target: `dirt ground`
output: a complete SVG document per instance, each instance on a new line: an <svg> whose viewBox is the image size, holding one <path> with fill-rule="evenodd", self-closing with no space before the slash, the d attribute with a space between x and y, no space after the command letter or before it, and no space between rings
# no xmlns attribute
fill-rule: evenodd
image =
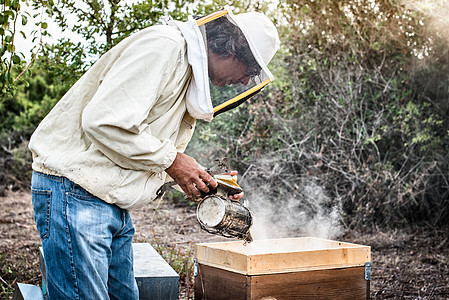
<svg viewBox="0 0 449 300"><path fill-rule="evenodd" d="M351 231L346 232L337 240L372 246L371 299L449 299L449 230L438 229L419 228L412 230L402 230L378 231L370 234ZM38 249L40 241L34 224L30 194L22 192L7 192L5 197L0 197L0 287L0 299L9 299L15 282L20 282L39 285L41 281L38 259ZM193 257L192 247L197 242L220 241L225 239L202 231L196 221L194 206L178 205L164 200L157 209L146 208L132 213L136 231L135 242L149 242L158 249L169 249L176 254L173 259L185 256L190 269ZM193 299L193 280L191 269L186 275L190 280L181 280L181 299Z"/></svg>

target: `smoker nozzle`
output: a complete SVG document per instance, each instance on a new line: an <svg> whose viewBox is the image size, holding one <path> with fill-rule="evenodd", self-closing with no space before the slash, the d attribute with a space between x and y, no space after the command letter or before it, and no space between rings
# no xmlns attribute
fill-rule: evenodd
<svg viewBox="0 0 449 300"><path fill-rule="evenodd" d="M251 234L249 230L247 233L243 238L243 239L246 243L250 243L253 242L253 239Z"/></svg>

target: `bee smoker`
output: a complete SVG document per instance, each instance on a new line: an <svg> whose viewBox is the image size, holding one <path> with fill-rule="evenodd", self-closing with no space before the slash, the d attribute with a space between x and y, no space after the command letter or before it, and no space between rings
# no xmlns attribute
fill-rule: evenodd
<svg viewBox="0 0 449 300"><path fill-rule="evenodd" d="M197 219L202 229L213 234L219 234L231 238L235 237L243 240L249 243L253 240L249 231L252 225L252 217L248 208L239 201L235 201L228 198L228 195L237 194L243 191L236 181L236 176L226 175L214 175L214 177L218 184L216 188L210 191L207 195L201 196L197 207Z"/></svg>

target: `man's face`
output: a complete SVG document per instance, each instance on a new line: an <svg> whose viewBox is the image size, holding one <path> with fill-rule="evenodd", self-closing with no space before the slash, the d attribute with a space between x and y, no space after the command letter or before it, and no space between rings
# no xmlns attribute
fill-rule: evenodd
<svg viewBox="0 0 449 300"><path fill-rule="evenodd" d="M226 57L222 57L216 54L209 50L208 60L208 67L209 77L212 83L217 86L222 87L226 85L239 84L247 85L251 77L247 74L247 69L245 65L239 60L232 56Z"/></svg>

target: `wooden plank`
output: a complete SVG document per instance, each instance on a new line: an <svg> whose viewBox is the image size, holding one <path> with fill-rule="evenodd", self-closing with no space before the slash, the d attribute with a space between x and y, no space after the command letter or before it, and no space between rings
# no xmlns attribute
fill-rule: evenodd
<svg viewBox="0 0 449 300"><path fill-rule="evenodd" d="M204 299L217 300L244 300L249 299L250 295L249 282L248 283L249 278L247 276L233 272L205 265L198 264L198 274L195 278L194 285L194 291L195 289L194 298L196 300Z"/></svg>
<svg viewBox="0 0 449 300"><path fill-rule="evenodd" d="M220 267L227 270L245 274L248 268L247 263L248 260L245 254L236 252L232 252L226 249L221 249L217 247L211 247L207 244L197 244L195 247L195 258L197 258L198 262L209 265L209 266ZM209 243L215 245L220 243Z"/></svg>
<svg viewBox="0 0 449 300"><path fill-rule="evenodd" d="M358 247L356 248L341 248L307 251L284 253L274 253L270 254L249 256L248 259L246 274L251 275L268 274L303 271L329 269L363 266L371 260L369 247Z"/></svg>
<svg viewBox="0 0 449 300"><path fill-rule="evenodd" d="M358 267L339 269L310 271L290 273L247 276L233 272L199 264L198 276L195 279L195 299L227 300L262 299L349 299L369 299L369 286L370 282L364 279L364 267Z"/></svg>
<svg viewBox="0 0 449 300"><path fill-rule="evenodd" d="M251 276L250 285L250 299L272 298L279 299L349 299L353 300L360 299L369 299L369 281L364 280L364 267L354 267L350 268L301 272L280 274L259 275Z"/></svg>
<svg viewBox="0 0 449 300"><path fill-rule="evenodd" d="M301 238L294 238L263 240L257 240L247 245L240 241L234 242L209 243L197 244L195 248L195 256L199 263L246 275L270 274L325 269L341 268L363 266L367 262L371 261L370 247L366 246L329 240L309 237L303 237Z"/></svg>

